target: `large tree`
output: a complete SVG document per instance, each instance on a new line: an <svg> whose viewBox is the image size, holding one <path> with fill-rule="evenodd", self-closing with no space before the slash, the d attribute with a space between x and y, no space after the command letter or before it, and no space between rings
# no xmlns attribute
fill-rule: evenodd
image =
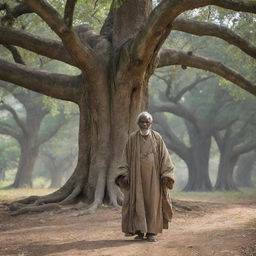
<svg viewBox="0 0 256 256"><path fill-rule="evenodd" d="M81 75L71 76L64 74L57 74L35 69L19 64L13 63L0 59L0 79L8 81L55 98L74 102L80 106L79 153L77 166L73 174L63 187L52 194L36 199L36 204L57 203L63 204L72 203L80 195L92 204L90 210L95 209L106 198L110 204L117 205L123 196L114 183L115 172L128 134L135 129L135 120L138 113L147 108L148 88L148 80L156 68L171 65L180 65L189 66L211 71L227 79L252 93L256 95L256 86L239 73L219 62L173 49L163 49L162 45L172 30L180 30L199 35L209 35L218 37L238 47L247 54L255 58L256 48L250 43L241 43L246 41L229 29L213 24L209 27L207 23L178 19L179 15L189 10L210 5L214 5L239 12L256 13L256 1L230 0L163 0L157 5L157 1L147 0L113 0L111 7L99 34L84 25L73 27L73 15L75 8L76 0L66 0L63 16L51 5L47 1L41 0L30 1L25 0L14 8L6 8L7 16L16 17L25 13L35 12L50 27L60 40L50 39L5 26L0 26L0 32L6 36L0 38L0 43L18 46L38 54L67 63L80 69Z"/></svg>
<svg viewBox="0 0 256 256"><path fill-rule="evenodd" d="M239 119L232 125L222 132L217 132L214 136L218 146L220 153L220 159L217 178L215 186L215 189L220 190L237 190L238 188L234 180L234 169L240 156L251 151L255 149L256 145L256 141L254 132L255 126L255 109L251 109L252 112L250 116L250 111L245 111L248 116L246 122L242 112Z"/></svg>
<svg viewBox="0 0 256 256"><path fill-rule="evenodd" d="M20 154L18 167L14 182L8 187L12 187L16 188L21 187L32 187L32 176L34 167L39 151L40 146L56 134L60 128L67 120L62 112L55 117L53 117L47 121L52 123L47 130L42 130L42 125L44 118L48 115L50 111L49 107L46 107L43 102L43 98L41 94L32 91L18 90L16 85L10 85L5 83L1 83L0 88L4 89L10 93L17 101L16 105L20 103L19 109L22 106L26 116L23 116L24 113L19 113L15 107L5 102L0 103L0 111L5 111L9 113L7 117L8 119L0 122L0 133L13 137L19 144L20 148Z"/></svg>
<svg viewBox="0 0 256 256"><path fill-rule="evenodd" d="M235 179L237 184L242 187L253 187L254 185L252 179L253 172L255 171L256 167L256 154L255 150L244 155L239 157L238 163L237 166Z"/></svg>
<svg viewBox="0 0 256 256"><path fill-rule="evenodd" d="M153 97L150 102L150 112L155 113L154 119L160 129L166 138L167 146L183 159L187 165L188 169L188 181L184 189L185 191L194 190L203 191L212 190L212 186L209 175L209 166L211 142L212 136L218 132L230 126L234 121L234 114L229 112L238 104L231 97L226 89L220 88L219 83L219 79L213 79L209 80L212 76L202 77L197 73L193 82L186 86L187 79L176 79L175 83L171 80L175 80L170 76L170 72L163 72L164 76L157 74L155 76L166 85L165 93L161 94L159 103ZM188 136L188 146L183 139L179 138L177 129L173 129L173 123L157 113L168 113L183 118ZM184 85L182 80L186 81ZM189 77L193 77L192 73Z"/></svg>

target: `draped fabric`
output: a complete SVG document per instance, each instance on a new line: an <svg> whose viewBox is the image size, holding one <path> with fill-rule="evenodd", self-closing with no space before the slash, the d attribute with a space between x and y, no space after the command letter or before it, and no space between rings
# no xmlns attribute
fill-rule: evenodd
<svg viewBox="0 0 256 256"><path fill-rule="evenodd" d="M124 151L122 160L118 169L117 178L121 175L127 175L129 180L129 188L122 190L124 194L124 200L122 208L122 231L126 233L134 233L139 230L143 233L161 233L163 229L167 229L172 217L172 206L168 188L161 183L161 179L164 177L174 182L173 175L174 166L171 159L168 151L160 134L152 130L145 141L139 131L132 133L129 138Z"/></svg>

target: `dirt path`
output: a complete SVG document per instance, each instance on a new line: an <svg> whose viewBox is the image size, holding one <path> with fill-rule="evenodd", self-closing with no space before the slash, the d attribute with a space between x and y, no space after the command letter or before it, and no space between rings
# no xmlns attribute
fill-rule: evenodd
<svg viewBox="0 0 256 256"><path fill-rule="evenodd" d="M38 256L51 255L59 256L71 255L110 256L114 255L119 256L144 256L159 255L182 256L217 256L256 255L256 205L251 205L206 204L200 211L185 213L176 213L172 223L170 229L159 235L159 242L155 243L150 243L146 241L133 241L133 238L124 237L120 230L120 212L106 208L100 209L93 215L77 217L69 217L75 212L30 214L22 216L10 217L2 205L0 208L0 255Z"/></svg>

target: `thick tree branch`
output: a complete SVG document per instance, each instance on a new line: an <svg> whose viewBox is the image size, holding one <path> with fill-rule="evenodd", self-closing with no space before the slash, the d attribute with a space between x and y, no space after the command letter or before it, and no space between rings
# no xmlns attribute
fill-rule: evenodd
<svg viewBox="0 0 256 256"><path fill-rule="evenodd" d="M172 113L176 115L189 121L194 124L194 126L198 128L197 121L195 117L193 116L191 112L182 105L178 103L177 104L169 103L161 103L163 104L152 105L151 113L163 112L167 112Z"/></svg>
<svg viewBox="0 0 256 256"><path fill-rule="evenodd" d="M233 152L233 156L238 156L240 155L256 149L256 141L254 141L256 140L245 143L235 146Z"/></svg>
<svg viewBox="0 0 256 256"><path fill-rule="evenodd" d="M64 18L65 24L69 27L67 28L71 28L72 27L73 19L73 15L75 7L75 5L77 1L78 0L67 0L65 7L64 14Z"/></svg>
<svg viewBox="0 0 256 256"><path fill-rule="evenodd" d="M114 5L114 1L113 1L110 8L108 15L105 20L103 25L100 31L100 35L106 36L110 41L112 39L113 27L113 13Z"/></svg>
<svg viewBox="0 0 256 256"><path fill-rule="evenodd" d="M22 58L22 57L19 52L14 46L10 45L4 45L4 47L6 47L12 54L13 58L15 61L17 63L25 65L25 63Z"/></svg>
<svg viewBox="0 0 256 256"><path fill-rule="evenodd" d="M256 48L253 44L246 40L241 37L230 29L226 28L226 27L206 22L202 22L177 18L173 23L172 29L200 36L212 36L220 38L226 41L231 44L236 46L249 55L254 58L256 58Z"/></svg>
<svg viewBox="0 0 256 256"><path fill-rule="evenodd" d="M0 37L0 43L3 44L14 45L31 51L38 54L67 63L71 65L76 66L70 55L66 50L61 42L55 40L47 39L32 34L27 32L8 27L0 26L0 34L5 35Z"/></svg>
<svg viewBox="0 0 256 256"><path fill-rule="evenodd" d="M176 17L180 14L188 10L189 10L209 5L214 5L228 9L245 12L256 13L256 1L236 0L181 0L183 1L175 0L162 0L158 6L152 11L144 27L140 31L137 35L133 42L133 59L143 60L147 62L151 57L154 52L158 52L162 44L169 34L172 28L172 24Z"/></svg>
<svg viewBox="0 0 256 256"><path fill-rule="evenodd" d="M23 87L43 94L49 96L56 98L74 102L78 101L81 82L79 76L75 77L67 76L68 75L55 74L44 71L39 71L35 69L29 68L23 65L19 64L10 63L4 60L0 60L0 79L9 82L14 83Z"/></svg>
<svg viewBox="0 0 256 256"><path fill-rule="evenodd" d="M187 159L189 156L189 148L182 140L177 137L168 124L166 118L165 118L160 114L161 115L157 114L159 115L154 115L154 123L158 124L162 129L164 135L165 134L167 136L170 141L170 145L168 145L171 150L173 151L183 159Z"/></svg>
<svg viewBox="0 0 256 256"><path fill-rule="evenodd" d="M220 131L232 126L232 125L238 120L236 116L235 118L228 120L228 119L224 121L222 119L222 121L217 123L215 122L212 128L212 132L214 133L216 131Z"/></svg>
<svg viewBox="0 0 256 256"><path fill-rule="evenodd" d="M32 11L28 6L21 2L20 4L13 8L9 8L11 7L6 3L0 5L0 10L4 10L6 14L1 19L1 21L6 22L12 22L13 19L18 17L22 15L27 13L31 13Z"/></svg>
<svg viewBox="0 0 256 256"><path fill-rule="evenodd" d="M96 71L101 67L100 63L95 52L88 44L84 42L82 43L79 37L75 31L67 26L62 18L56 10L44 0L33 1L29 0L24 0L25 3L45 21L57 35L61 38L63 43L68 51L71 55L74 61L81 69L85 70L87 75L87 79L93 78L94 80Z"/></svg>
<svg viewBox="0 0 256 256"><path fill-rule="evenodd" d="M240 74L234 70L226 66L220 62L203 57L194 55L190 55L186 53L181 51L177 51L173 49L166 49L161 51L160 56L160 61L158 67L161 67L171 65L182 65L210 71L230 81L247 91L256 96L256 85L253 84Z"/></svg>
<svg viewBox="0 0 256 256"><path fill-rule="evenodd" d="M61 113L59 117L60 120L58 122L52 129L47 131L48 132L44 134L40 134L38 142L38 145L40 145L46 142L55 135L64 124L68 121L65 117L63 113Z"/></svg>
<svg viewBox="0 0 256 256"><path fill-rule="evenodd" d="M15 129L9 125L3 122L0 122L0 133L6 135L10 136L14 138L18 141L19 141L19 143L21 138L19 133L17 133L17 129Z"/></svg>
<svg viewBox="0 0 256 256"><path fill-rule="evenodd" d="M243 123L242 127L240 128L239 128L238 132L234 133L232 137L232 139L234 142L234 144L238 144L240 139L241 142L241 139L244 140L244 136L246 136L247 132L246 133L246 129L250 124L253 118L256 114L256 112L253 111L250 115Z"/></svg>
<svg viewBox="0 0 256 256"><path fill-rule="evenodd" d="M19 117L16 111L12 107L7 104L1 104L0 106L0 110L6 110L11 113L16 123L22 130L25 134L27 134L27 130L24 123Z"/></svg>
<svg viewBox="0 0 256 256"><path fill-rule="evenodd" d="M203 78L197 76L197 77L194 82L193 82L189 85L181 89L181 90L177 95L173 97L172 101L175 103L176 103L182 98L185 93L193 89L194 88L200 83L209 79L213 77L213 74L212 76L208 76Z"/></svg>

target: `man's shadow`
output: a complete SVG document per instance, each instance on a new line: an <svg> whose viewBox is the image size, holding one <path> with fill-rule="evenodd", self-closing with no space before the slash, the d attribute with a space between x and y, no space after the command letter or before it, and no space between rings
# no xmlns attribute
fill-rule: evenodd
<svg viewBox="0 0 256 256"><path fill-rule="evenodd" d="M83 251L99 249L106 248L116 247L120 247L125 245L135 243L142 242L144 241L139 241L131 239L129 240L98 240L90 241L84 240L71 242L67 243L57 244L47 244L35 243L31 243L23 247L21 247L14 251L15 250L7 250L6 253L13 254L18 253L16 252L22 253L22 251L26 255L34 255L41 256L48 255L54 253L58 253L68 251L73 249Z"/></svg>

